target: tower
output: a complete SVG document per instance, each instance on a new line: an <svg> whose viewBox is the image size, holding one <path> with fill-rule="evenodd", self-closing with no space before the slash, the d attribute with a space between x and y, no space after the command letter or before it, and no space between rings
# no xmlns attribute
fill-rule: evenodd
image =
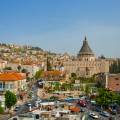
<svg viewBox="0 0 120 120"><path fill-rule="evenodd" d="M94 60L95 60L95 56L93 52L88 43L86 36L85 36L82 47L81 48L77 56L79 60L89 61Z"/></svg>

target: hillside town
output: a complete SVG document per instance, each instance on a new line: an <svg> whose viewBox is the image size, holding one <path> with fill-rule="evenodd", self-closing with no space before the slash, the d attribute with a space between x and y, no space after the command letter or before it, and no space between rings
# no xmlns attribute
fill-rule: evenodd
<svg viewBox="0 0 120 120"><path fill-rule="evenodd" d="M89 44L89 40L85 37L82 44L80 49L76 55L72 56L67 53L61 54L54 53L46 51L38 47L26 46L17 46L19 45L1 43L0 46L0 120L48 120L91 120L95 119L102 120L120 120L120 58L107 58L103 55L97 57L91 48Z"/></svg>

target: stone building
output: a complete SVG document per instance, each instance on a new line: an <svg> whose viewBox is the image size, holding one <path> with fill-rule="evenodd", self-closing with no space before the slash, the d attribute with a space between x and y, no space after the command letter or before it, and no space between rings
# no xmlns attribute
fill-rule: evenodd
<svg viewBox="0 0 120 120"><path fill-rule="evenodd" d="M98 83L99 81L99 86L101 86L111 91L120 93L120 73L115 74L111 74L110 73L106 74L99 74L97 77Z"/></svg>
<svg viewBox="0 0 120 120"><path fill-rule="evenodd" d="M109 71L109 63L106 59L96 58L96 57L89 45L86 36L83 42L83 44L76 58L77 59L71 60L71 59L68 61L64 62L64 68L67 74L76 73L78 76L83 77L90 77L95 74L102 73L110 72Z"/></svg>

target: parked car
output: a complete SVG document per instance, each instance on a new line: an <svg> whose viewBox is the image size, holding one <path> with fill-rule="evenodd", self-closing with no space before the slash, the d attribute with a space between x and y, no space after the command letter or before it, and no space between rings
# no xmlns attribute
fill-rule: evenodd
<svg viewBox="0 0 120 120"><path fill-rule="evenodd" d="M36 100L35 103L35 107L39 107L39 106L42 101L43 100Z"/></svg>
<svg viewBox="0 0 120 120"><path fill-rule="evenodd" d="M85 109L81 107L80 110L80 112L85 112Z"/></svg>
<svg viewBox="0 0 120 120"><path fill-rule="evenodd" d="M110 117L110 115L107 111L103 111L99 114L106 117Z"/></svg>
<svg viewBox="0 0 120 120"><path fill-rule="evenodd" d="M19 111L20 109L20 105L16 105L14 111Z"/></svg>
<svg viewBox="0 0 120 120"><path fill-rule="evenodd" d="M39 88L43 88L44 83L45 82L41 79L37 81L37 85Z"/></svg>
<svg viewBox="0 0 120 120"><path fill-rule="evenodd" d="M89 112L89 116L92 118L97 119L100 117L97 115L93 112L92 112L90 114Z"/></svg>
<svg viewBox="0 0 120 120"><path fill-rule="evenodd" d="M87 103L86 105L86 100L81 99L78 103L80 106L85 107L86 107Z"/></svg>
<svg viewBox="0 0 120 120"><path fill-rule="evenodd" d="M24 104L29 107L29 106L33 106L32 105L29 101L28 103Z"/></svg>
<svg viewBox="0 0 120 120"><path fill-rule="evenodd" d="M116 115L117 114L117 110L113 109L111 112L112 115Z"/></svg>
<svg viewBox="0 0 120 120"><path fill-rule="evenodd" d="M101 110L102 112L101 107L96 106L95 109L96 112L101 112Z"/></svg>

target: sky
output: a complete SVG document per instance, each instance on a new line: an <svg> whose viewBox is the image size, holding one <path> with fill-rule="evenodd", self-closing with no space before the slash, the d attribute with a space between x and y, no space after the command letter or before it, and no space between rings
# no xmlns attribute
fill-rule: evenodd
<svg viewBox="0 0 120 120"><path fill-rule="evenodd" d="M85 36L87 36L87 39L91 47L96 55L97 56L103 55L107 57L120 57L120 4L120 0L0 0L0 42L5 43L10 43L20 45L27 45L38 46L45 50L54 52L61 53L67 52L72 55L77 55L82 45Z"/></svg>

